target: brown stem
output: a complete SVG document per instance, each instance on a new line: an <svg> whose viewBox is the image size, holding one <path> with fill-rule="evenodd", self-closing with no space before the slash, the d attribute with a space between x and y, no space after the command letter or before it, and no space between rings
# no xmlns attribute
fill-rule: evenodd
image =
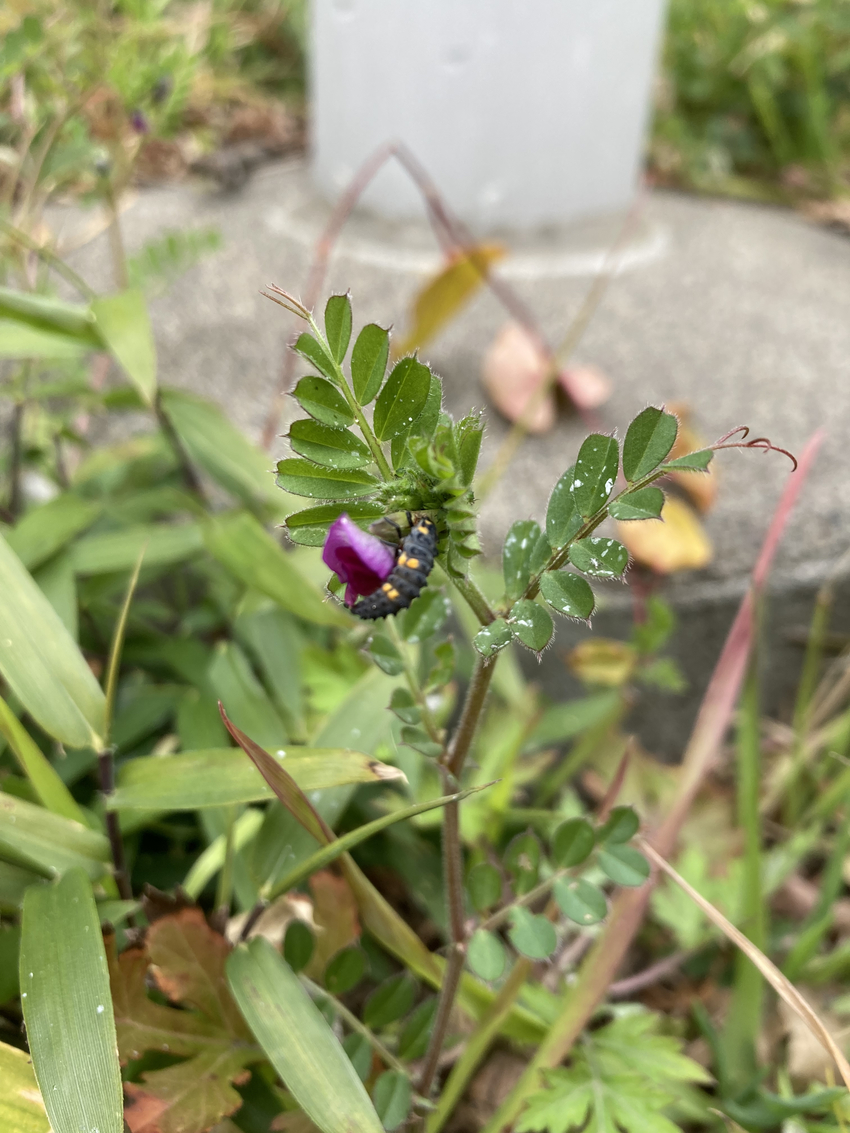
<svg viewBox="0 0 850 1133"><path fill-rule="evenodd" d="M122 900L132 900L133 896L126 861L117 812L108 810L105 816L107 833L111 849L115 880ZM98 752L98 763L101 791L107 800L114 791L114 758L111 749Z"/></svg>
<svg viewBox="0 0 850 1133"><path fill-rule="evenodd" d="M418 1087L419 1093L428 1097L437 1069L466 956L463 893L463 865L458 802L445 806L443 833L443 858L449 920L452 943L443 978L435 1020ZM448 793L452 780L459 781L481 715L497 659L495 657L478 659L468 688L460 721L452 741L441 758L444 790Z"/></svg>
<svg viewBox="0 0 850 1133"><path fill-rule="evenodd" d="M626 998L650 986L676 972L684 961L692 954L688 951L678 951L663 958L640 972L612 983L608 990L608 997L614 999Z"/></svg>

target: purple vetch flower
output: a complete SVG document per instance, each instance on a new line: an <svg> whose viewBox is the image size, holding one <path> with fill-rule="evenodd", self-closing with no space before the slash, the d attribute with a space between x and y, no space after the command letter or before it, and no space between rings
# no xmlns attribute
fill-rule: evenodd
<svg viewBox="0 0 850 1133"><path fill-rule="evenodd" d="M346 584L345 603L350 608L360 596L371 594L387 579L395 564L395 557L392 551L376 537L361 530L346 513L342 513L330 527L322 552L322 560Z"/></svg>
<svg viewBox="0 0 850 1133"><path fill-rule="evenodd" d="M149 124L146 117L141 111L137 109L132 112L130 116L130 122L133 130L139 134L147 134L149 131Z"/></svg>

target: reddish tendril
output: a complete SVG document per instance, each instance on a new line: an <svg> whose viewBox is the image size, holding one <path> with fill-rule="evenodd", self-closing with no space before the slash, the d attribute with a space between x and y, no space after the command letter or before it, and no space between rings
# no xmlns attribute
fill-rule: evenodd
<svg viewBox="0 0 850 1133"><path fill-rule="evenodd" d="M766 437L756 437L746 441L750 431L748 426L742 425L735 428L723 436L710 447L712 451L737 448L744 449L752 449L757 448L767 451L779 452L789 458L793 465L793 471L797 471L798 463L796 457L789 451L774 444ZM742 434L737 442L730 440L738 434Z"/></svg>

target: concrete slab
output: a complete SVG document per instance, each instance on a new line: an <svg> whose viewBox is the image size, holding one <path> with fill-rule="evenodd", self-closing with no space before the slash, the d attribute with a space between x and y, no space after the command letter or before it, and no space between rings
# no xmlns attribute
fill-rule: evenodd
<svg viewBox="0 0 850 1133"><path fill-rule="evenodd" d="M778 558L772 589L780 598L770 684L773 700L787 695L800 653L781 644L788 624L806 621L806 598L846 548L850 531L850 370L850 242L784 210L653 193L615 278L575 359L600 366L614 382L614 396L601 412L603 427L620 429L648 402L686 401L703 436L712 438L743 422L793 451L819 426L828 430L815 473L804 491ZM328 215L328 206L315 195L301 160L265 166L239 194L224 196L198 184L142 190L123 216L129 250L167 229L215 224L223 236L223 249L189 272L170 293L152 304L163 381L217 397L241 426L257 436L277 384L288 330L287 316L258 295L268 281L298 292L306 277L313 244ZM707 570L671 581L666 590L684 618L679 649L696 695L705 680L789 469L781 455L728 453L723 458L720 500L706 522L717 553ZM411 297L440 260L430 230L418 224L379 222L365 215L352 218L332 260L328 290L352 289L356 321L404 324ZM514 240L503 270L555 341L563 334L617 229L616 221ZM552 433L527 443L483 510L485 548L495 554L510 521L531 516L542 519L551 485L572 459L586 430L575 420L563 419ZM478 379L481 355L505 319L492 296L483 293L424 354L444 378L448 405L455 413L486 404ZM110 281L105 239L100 237L74 254L73 264L98 286ZM570 687L557 655L579 632L564 628L539 673L551 694L563 697ZM650 728L655 745L674 750L694 704L691 697L676 710L676 725ZM595 627L605 633L622 629L627 621L625 594L616 590ZM484 452L492 454L507 429L492 411ZM52 218L70 231L81 223L72 211Z"/></svg>

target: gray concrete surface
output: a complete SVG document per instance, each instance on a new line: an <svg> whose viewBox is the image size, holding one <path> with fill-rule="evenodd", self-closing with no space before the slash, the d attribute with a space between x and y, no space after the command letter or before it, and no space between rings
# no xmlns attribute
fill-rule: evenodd
<svg viewBox="0 0 850 1133"><path fill-rule="evenodd" d="M811 592L850 543L850 242L782 210L658 193L651 195L616 276L575 358L600 366L612 380L615 394L601 412L602 428L621 430L646 403L687 402L702 433L709 440L742 423L796 451L819 425L828 430L821 454L789 526L774 573L768 708L783 705L794 682L800 648L786 644L788 629L806 623ZM192 270L152 305L163 380L219 399L239 425L258 435L279 376L289 325L286 314L258 294L269 281L298 292L306 278L313 243L329 212L313 192L301 161L265 166L238 195L223 196L200 184L144 190L122 218L130 251L164 229L216 224L224 240L223 249ZM661 721L651 704L644 714L649 742L672 753L679 743L745 582L790 466L776 454L734 452L723 454L720 499L706 523L717 554L708 568L665 585L682 619L677 648L694 691ZM352 218L333 257L327 289L352 291L356 324L372 320L404 326L410 299L439 260L430 231L420 224L379 222L365 215ZM508 240L513 250L502 269L555 341L562 335L616 231L614 222ZM565 416L552 433L528 443L482 512L485 550L496 555L504 532L514 518L542 517L551 485L573 458L585 429ZM483 294L422 354L444 377L448 407L456 413L486 404L478 379L481 354L505 319L491 295ZM537 673L552 695L561 698L571 688L559 656L580 631L564 628ZM105 240L101 236L76 252L72 263L98 285L109 283ZM614 588L594 628L602 632L621 632L628 622L626 593ZM491 410L484 454L492 454L507 429ZM72 236L82 222L72 211L52 218ZM847 625L847 602L839 602L837 629Z"/></svg>

